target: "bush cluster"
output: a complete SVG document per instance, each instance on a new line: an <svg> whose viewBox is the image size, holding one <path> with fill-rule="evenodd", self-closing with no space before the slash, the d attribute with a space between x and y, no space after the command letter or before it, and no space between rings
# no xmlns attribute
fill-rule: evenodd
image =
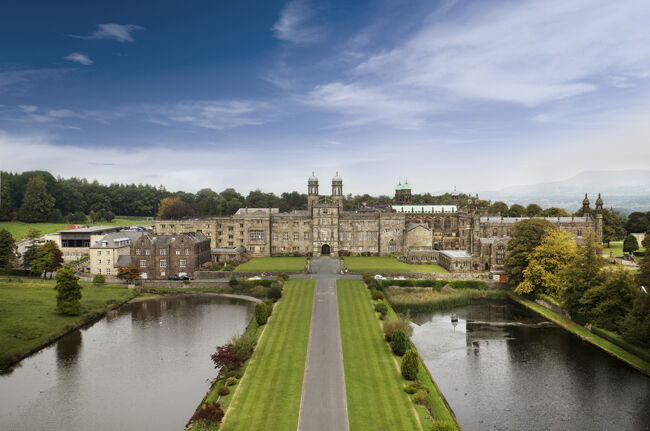
<svg viewBox="0 0 650 431"><path fill-rule="evenodd" d="M209 402L197 410L189 422L193 422L202 423L208 425L216 423L222 420L224 413L219 403L215 402L209 403Z"/></svg>
<svg viewBox="0 0 650 431"><path fill-rule="evenodd" d="M100 285L105 284L105 280L106 281L104 276L100 274L98 274L93 277L93 284L96 285Z"/></svg>
<svg viewBox="0 0 650 431"><path fill-rule="evenodd" d="M404 378L408 380L415 380L417 376L419 365L419 360L417 352L413 349L410 349L404 354L401 365L401 373Z"/></svg>
<svg viewBox="0 0 650 431"><path fill-rule="evenodd" d="M264 302L260 302L256 304L254 312L256 322L259 326L266 324L269 315L267 306Z"/></svg>
<svg viewBox="0 0 650 431"><path fill-rule="evenodd" d="M453 424L448 422L438 421L437 421L430 427L429 431L457 431L457 427Z"/></svg>
<svg viewBox="0 0 650 431"><path fill-rule="evenodd" d="M229 394L230 393L230 389L226 386L221 386L217 391L220 396L224 396Z"/></svg>
<svg viewBox="0 0 650 431"><path fill-rule="evenodd" d="M414 394L413 399L413 400L416 404L426 406L428 403L428 394L425 390L421 389Z"/></svg>
<svg viewBox="0 0 650 431"><path fill-rule="evenodd" d="M414 394L418 391L423 390L427 392L425 393L429 393L429 388L428 388L417 381L415 381L411 383L403 390L407 393L410 394Z"/></svg>
<svg viewBox="0 0 650 431"><path fill-rule="evenodd" d="M236 377L228 377L225 382L226 386L233 386L237 384L238 380Z"/></svg>
<svg viewBox="0 0 650 431"><path fill-rule="evenodd" d="M399 356L403 356L406 352L410 346L409 340L404 332L400 328L393 333L391 337L390 344L392 350L395 355Z"/></svg>
<svg viewBox="0 0 650 431"><path fill-rule="evenodd" d="M384 295L381 291L377 290L371 290L371 293L372 299L378 301L378 300L382 300L384 299Z"/></svg>
<svg viewBox="0 0 650 431"><path fill-rule="evenodd" d="M402 330L408 336L412 335L412 329L410 325L410 319L408 315L404 317L399 317L385 321L383 324L383 330L387 341L391 341L390 340L394 332L398 330Z"/></svg>

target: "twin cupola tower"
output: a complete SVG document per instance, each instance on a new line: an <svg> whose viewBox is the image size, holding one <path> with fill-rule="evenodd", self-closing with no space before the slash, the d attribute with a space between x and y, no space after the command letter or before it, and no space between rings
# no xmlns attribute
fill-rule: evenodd
<svg viewBox="0 0 650 431"><path fill-rule="evenodd" d="M339 207L342 211L343 203L343 180L337 171L336 174L332 179L332 187L331 198L325 197L322 199L329 201L336 207ZM312 175L308 178L308 210L311 212L315 205L313 205L319 202L319 183L318 179L312 171Z"/></svg>

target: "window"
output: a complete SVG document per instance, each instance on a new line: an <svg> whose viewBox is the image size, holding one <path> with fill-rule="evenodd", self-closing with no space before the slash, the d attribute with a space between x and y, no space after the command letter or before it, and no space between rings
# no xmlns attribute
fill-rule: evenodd
<svg viewBox="0 0 650 431"><path fill-rule="evenodd" d="M308 221L304 221L306 222L303 222L304 227L305 226L309 226L309 222Z"/></svg>
<svg viewBox="0 0 650 431"><path fill-rule="evenodd" d="M166 255L166 251L168 250L165 249L160 249L159 252L160 255Z"/></svg>
<svg viewBox="0 0 650 431"><path fill-rule="evenodd" d="M165 268L167 265L166 266L166 261L165 259L161 259L160 262L160 266L161 268Z"/></svg>
<svg viewBox="0 0 650 431"><path fill-rule="evenodd" d="M265 247L260 247L259 249L260 253L264 253L265 251Z"/></svg>
<svg viewBox="0 0 650 431"><path fill-rule="evenodd" d="M391 239L388 245L388 251L391 253L393 253L397 251L397 247L395 241L392 239Z"/></svg>
<svg viewBox="0 0 650 431"><path fill-rule="evenodd" d="M250 253L254 253L255 251L255 247L249 247L249 251Z"/></svg>
<svg viewBox="0 0 650 431"><path fill-rule="evenodd" d="M374 251L372 252L376 251L376 246L369 246L368 249L370 251Z"/></svg>
<svg viewBox="0 0 650 431"><path fill-rule="evenodd" d="M295 246L291 249L295 252L299 252L299 247Z"/></svg>
<svg viewBox="0 0 650 431"><path fill-rule="evenodd" d="M111 271L110 268L107 268L106 270L106 274L109 275L110 275Z"/></svg>
<svg viewBox="0 0 650 431"><path fill-rule="evenodd" d="M97 251L97 255L101 255L101 250L99 251Z"/></svg>
<svg viewBox="0 0 650 431"><path fill-rule="evenodd" d="M250 241L253 242L259 242L264 241L264 231L262 230L251 230L249 233Z"/></svg>
<svg viewBox="0 0 650 431"><path fill-rule="evenodd" d="M298 241L299 239L299 232L294 232L293 235L293 239L294 241Z"/></svg>
<svg viewBox="0 0 650 431"><path fill-rule="evenodd" d="M321 210L321 214L329 214L329 210L325 208L326 209L323 209Z"/></svg>
<svg viewBox="0 0 650 431"><path fill-rule="evenodd" d="M501 244L496 247L496 264L498 265L502 265L504 260L505 254L505 247Z"/></svg>
<svg viewBox="0 0 650 431"><path fill-rule="evenodd" d="M277 232L273 232L272 237L273 240L276 241L278 240L278 234Z"/></svg>
<svg viewBox="0 0 650 431"><path fill-rule="evenodd" d="M300 226L299 225L299 222L293 222L293 226L296 227Z"/></svg>
<svg viewBox="0 0 650 431"><path fill-rule="evenodd" d="M233 246L234 244L234 242L233 241L229 241L228 244L229 246Z"/></svg>
<svg viewBox="0 0 650 431"><path fill-rule="evenodd" d="M140 260L140 267L146 267L147 265L147 261L145 260Z"/></svg>
<svg viewBox="0 0 650 431"><path fill-rule="evenodd" d="M151 254L151 250L148 248L146 249L145 250L145 255L149 255Z"/></svg>
<svg viewBox="0 0 650 431"><path fill-rule="evenodd" d="M385 229L385 233L389 233L390 231L390 229Z"/></svg>
<svg viewBox="0 0 650 431"><path fill-rule="evenodd" d="M239 225L240 228L243 228L244 226L243 222L242 224L241 222Z"/></svg>
<svg viewBox="0 0 650 431"><path fill-rule="evenodd" d="M180 261L179 259L179 266L183 268L187 266L186 265L187 261L185 259L181 259Z"/></svg>
<svg viewBox="0 0 650 431"><path fill-rule="evenodd" d="M447 217L444 221L444 230L450 230L451 228L451 220L448 218Z"/></svg>
<svg viewBox="0 0 650 431"><path fill-rule="evenodd" d="M277 247L276 246L272 246L271 249L272 252L276 252L277 251Z"/></svg>
<svg viewBox="0 0 650 431"><path fill-rule="evenodd" d="M303 239L305 240L309 240L310 238L309 239L310 235L309 232L304 232Z"/></svg>
<svg viewBox="0 0 650 431"><path fill-rule="evenodd" d="M370 241L376 241L378 238L378 232L367 232L367 240Z"/></svg>
<svg viewBox="0 0 650 431"><path fill-rule="evenodd" d="M141 255L141 249L137 248L139 249L136 249L136 255Z"/></svg>
<svg viewBox="0 0 650 431"><path fill-rule="evenodd" d="M101 274L101 268L99 268L97 273L100 274Z"/></svg>
<svg viewBox="0 0 650 431"><path fill-rule="evenodd" d="M582 230L578 230L578 234L577 235L578 237L582 237Z"/></svg>
<svg viewBox="0 0 650 431"><path fill-rule="evenodd" d="M283 240L286 240L284 241L288 240L288 232L283 232Z"/></svg>
<svg viewBox="0 0 650 431"><path fill-rule="evenodd" d="M363 241L364 232L357 232L357 240L359 241Z"/></svg>
<svg viewBox="0 0 650 431"><path fill-rule="evenodd" d="M175 253L176 255L180 255L181 254L181 250L179 249L175 249Z"/></svg>
<svg viewBox="0 0 650 431"><path fill-rule="evenodd" d="M189 248L185 248L185 255L190 255L190 250Z"/></svg>
<svg viewBox="0 0 650 431"><path fill-rule="evenodd" d="M497 236L498 232L497 228L494 228L493 231L493 236Z"/></svg>

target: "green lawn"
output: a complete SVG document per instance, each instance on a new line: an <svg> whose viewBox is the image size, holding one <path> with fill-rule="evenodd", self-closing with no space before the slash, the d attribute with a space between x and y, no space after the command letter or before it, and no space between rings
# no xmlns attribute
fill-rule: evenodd
<svg viewBox="0 0 650 431"><path fill-rule="evenodd" d="M515 301L534 311L563 328L569 331L583 339L606 351L616 357L622 360L643 373L650 376L650 363L644 360L613 343L591 332L579 324L573 322L534 302L521 297L509 291L510 297Z"/></svg>
<svg viewBox="0 0 650 431"><path fill-rule="evenodd" d="M337 280L337 292L344 364L349 425L350 431L373 430L418 430L422 429L416 416L413 404L403 389L406 383L397 368L388 344L384 340L382 331L371 305L368 291L362 282L357 280Z"/></svg>
<svg viewBox="0 0 650 431"><path fill-rule="evenodd" d="M314 296L315 282L309 279L290 280L285 286L282 299L278 302L242 379L235 388L239 387L227 411L222 430L296 430L300 406Z"/></svg>
<svg viewBox="0 0 650 431"><path fill-rule="evenodd" d="M306 257L263 257L261 258L252 258L247 262L236 267L235 272L292 272L290 273L302 272L306 264Z"/></svg>
<svg viewBox="0 0 650 431"><path fill-rule="evenodd" d="M610 247L604 247L602 252L605 256L609 257L611 251L615 257L623 257L623 240L619 241L610 241ZM645 248L639 244L640 249L636 251L645 252Z"/></svg>
<svg viewBox="0 0 650 431"><path fill-rule="evenodd" d="M411 272L420 273L448 273L448 271L438 265L428 264L417 265L404 263L399 261L394 257L376 257L345 257L344 259L347 267L350 272L359 273L407 273Z"/></svg>
<svg viewBox="0 0 650 431"><path fill-rule="evenodd" d="M36 229L43 235L67 229L68 223L27 223L16 221L12 221L10 222L0 222L0 230L5 229L9 231L17 242L28 235L28 231L32 228ZM119 226L123 225L128 226L136 224L154 224L150 221L145 223L146 218L138 217L117 217L110 222L92 223L89 226L97 226L101 225L114 226Z"/></svg>
<svg viewBox="0 0 650 431"><path fill-rule="evenodd" d="M135 292L121 286L111 286L97 287L89 283L81 282L83 299L82 297L83 314L79 316L65 316L55 312L56 302L56 291L53 289L55 282L50 280L10 277L0 277L0 370L73 328L78 327L105 312L107 308L127 300L135 296Z"/></svg>

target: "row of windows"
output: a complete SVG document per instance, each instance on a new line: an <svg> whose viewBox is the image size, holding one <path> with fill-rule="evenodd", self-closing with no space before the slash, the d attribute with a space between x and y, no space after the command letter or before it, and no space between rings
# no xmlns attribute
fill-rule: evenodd
<svg viewBox="0 0 650 431"><path fill-rule="evenodd" d="M293 232L292 235L294 241L296 241L300 240L300 232ZM289 240L289 232L282 232L282 240L285 241ZM303 232L303 240L309 240L310 238L310 232ZM279 237L279 236L278 232L273 232L272 237L273 241L278 241Z"/></svg>
<svg viewBox="0 0 650 431"><path fill-rule="evenodd" d="M159 261L159 265L162 269L163 268L167 267L167 260L165 259L160 259ZM182 267L186 267L188 262L184 259L180 259L182 260L179 260L179 266ZM143 259L139 260L140 267L147 267L147 260Z"/></svg>
<svg viewBox="0 0 650 431"><path fill-rule="evenodd" d="M168 250L164 248L160 248L162 249L159 249L159 255L166 255ZM145 253L143 254L147 255L151 255L151 248L148 248L144 249ZM190 255L191 253L191 249L189 248L185 248L184 251L185 255ZM175 254L177 255L181 255L181 249L175 249ZM141 249L137 248L139 249L134 250L136 251L136 255L141 255Z"/></svg>
<svg viewBox="0 0 650 431"><path fill-rule="evenodd" d="M106 275L110 275L111 273L111 268L106 268L105 273ZM102 269L100 268L97 269L97 274L102 274Z"/></svg>
<svg viewBox="0 0 650 431"><path fill-rule="evenodd" d="M356 232L355 239L358 241L363 241L365 236L367 241L378 241L378 231L372 231L370 232ZM346 231L340 231L339 234L339 239L343 241L344 240L348 240L348 241L352 239L352 232Z"/></svg>

